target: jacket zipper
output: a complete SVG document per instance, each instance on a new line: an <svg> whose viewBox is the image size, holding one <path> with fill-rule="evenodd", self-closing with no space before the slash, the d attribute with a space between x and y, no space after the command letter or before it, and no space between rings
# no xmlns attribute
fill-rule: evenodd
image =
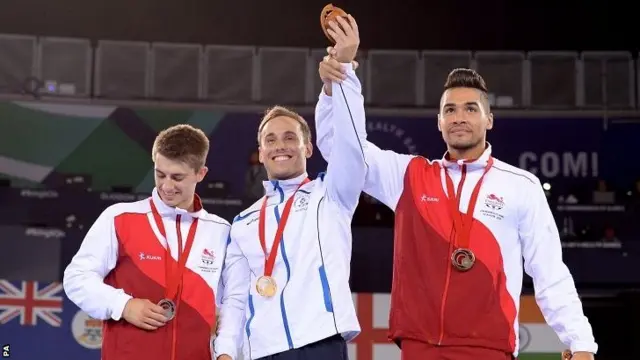
<svg viewBox="0 0 640 360"><path fill-rule="evenodd" d="M174 318L171 325L171 360L175 360L176 358L177 327L178 317L178 312L180 305L181 291L182 283L182 279L179 280L178 290L175 301L176 307L175 311L176 311ZM178 214L176 217L176 229L177 233L178 249L177 254L180 254L182 251L182 240L180 223L181 219L181 215ZM180 255L178 255L178 263L179 261Z"/></svg>
<svg viewBox="0 0 640 360"><path fill-rule="evenodd" d="M445 323L444 316L446 303L450 282L452 267L449 257L447 257L446 264L446 275L444 288L442 297L440 313L440 331L438 340L437 344L439 347L442 343L444 336L444 327ZM460 200L460 193L466 177L466 165L462 165L461 178L455 196ZM454 245L456 233L454 231L454 237L449 239L449 254L452 254L454 250ZM459 209L460 204L458 199L457 208Z"/></svg>

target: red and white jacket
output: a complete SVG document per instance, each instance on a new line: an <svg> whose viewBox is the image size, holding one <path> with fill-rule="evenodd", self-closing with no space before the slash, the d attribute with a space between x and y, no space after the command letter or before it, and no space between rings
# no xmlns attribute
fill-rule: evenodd
<svg viewBox="0 0 640 360"><path fill-rule="evenodd" d="M452 269L451 261L453 224L448 208L445 167L453 180L454 190L462 180L459 210L466 213L471 194L491 156L491 146L474 162L440 160L430 161L421 157L401 154L379 148L366 140L366 133L361 132L368 170L364 191L395 211L394 266L390 316L390 338L399 343L403 339L412 339L435 345L479 346L496 349L517 355L519 347L518 336L519 331L518 312L523 279L523 268L533 279L537 303L549 325L555 330L561 341L573 351L597 352L597 348L588 319L584 316L581 303L569 270L562 260L562 250L558 230L539 179L530 173L495 159L482 184L474 212L469 246L476 256L475 266L465 273ZM318 149L326 159L332 148L333 126L331 122L331 98L321 93L315 113Z"/></svg>
<svg viewBox="0 0 640 360"><path fill-rule="evenodd" d="M223 303L218 335L215 341L216 354L227 353L235 359L237 352L242 345L244 306L249 284L247 263L239 259L223 264L227 253L230 225L227 221L203 209L200 200L196 196L195 213L167 206L153 189L152 200L163 221L166 233L166 241L159 231L153 217L149 198L135 202L114 204L103 212L88 231L79 250L65 270L63 284L67 297L92 318L104 320L102 360L135 360L146 359L169 360L209 360L213 357L211 345L212 332L216 319L216 303ZM158 302L165 297L165 258L169 255L175 265L178 246L177 230L186 240L191 223L195 218L199 219L192 248L186 263L175 318L155 331L142 330L121 319L126 302L133 297ZM222 292L221 299L215 299L219 288Z"/></svg>

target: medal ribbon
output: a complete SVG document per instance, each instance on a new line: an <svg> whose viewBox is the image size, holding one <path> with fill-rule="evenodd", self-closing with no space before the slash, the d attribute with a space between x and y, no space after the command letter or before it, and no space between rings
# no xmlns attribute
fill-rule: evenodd
<svg viewBox="0 0 640 360"><path fill-rule="evenodd" d="M265 255L265 268L264 275L268 277L272 276L273 269L277 255L279 245L283 236L283 233L286 226L291 209L296 193L302 186L310 181L308 178L305 178L296 189L291 197L287 201L284 207L281 219L280 219L270 253L267 255L265 236L265 220L267 200L267 195L264 199L260 210L259 219L259 238L261 246Z"/></svg>
<svg viewBox="0 0 640 360"><path fill-rule="evenodd" d="M175 301L182 283L182 279L188 257L191 251L194 240L198 222L198 218L194 218L189 229L184 251L182 251L182 236L180 226L180 221L181 215L177 215L176 221L178 246L177 253L178 254L177 269L171 260L171 256L165 229L163 221L152 199L150 199L151 208L154 219L160 233L164 238L167 244L165 259L165 273L166 279L165 298Z"/></svg>
<svg viewBox="0 0 640 360"><path fill-rule="evenodd" d="M480 189L485 176L493 165L493 158L490 157L482 175L476 184L471 195L466 213L462 214L459 209L462 188L465 178L464 173L458 185L457 191L454 195L454 187L453 182L447 171L446 166L445 169L449 210L452 218L455 232L455 246L458 248L469 248L471 229L473 220L473 216Z"/></svg>

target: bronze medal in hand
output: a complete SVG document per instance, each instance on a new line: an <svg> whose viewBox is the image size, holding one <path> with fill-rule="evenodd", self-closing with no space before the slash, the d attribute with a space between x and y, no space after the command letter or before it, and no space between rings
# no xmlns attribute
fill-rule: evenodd
<svg viewBox="0 0 640 360"><path fill-rule="evenodd" d="M338 7L333 6L332 4L328 4L323 8L321 13L320 18L321 27L325 35L331 42L335 44L336 42L330 35L327 30L329 27L329 22L333 21L337 22L336 18L341 16L347 19L347 14L345 11Z"/></svg>

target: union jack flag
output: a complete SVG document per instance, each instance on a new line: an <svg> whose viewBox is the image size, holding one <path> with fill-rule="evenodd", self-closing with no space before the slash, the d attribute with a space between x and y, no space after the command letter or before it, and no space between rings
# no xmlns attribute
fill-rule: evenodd
<svg viewBox="0 0 640 360"><path fill-rule="evenodd" d="M60 327L62 321L58 314L62 312L62 296L59 294L63 288L61 283L55 282L43 285L36 281L27 281L17 282L21 286L16 286L12 283L6 280L0 280L0 324L4 324L19 316L21 325L32 326L37 325L37 320L40 319L52 326L56 327Z"/></svg>

